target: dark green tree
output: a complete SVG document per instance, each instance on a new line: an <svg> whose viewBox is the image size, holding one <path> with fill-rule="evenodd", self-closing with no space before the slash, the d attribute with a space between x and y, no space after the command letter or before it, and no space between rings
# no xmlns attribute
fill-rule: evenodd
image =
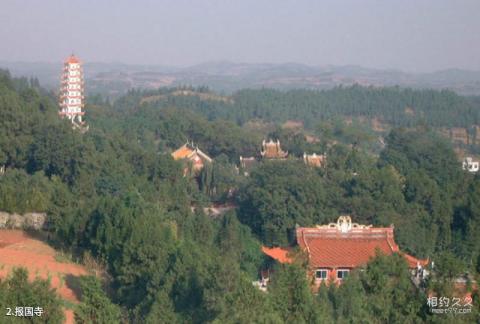
<svg viewBox="0 0 480 324"><path fill-rule="evenodd" d="M100 282L96 277L88 276L79 278L79 282L81 293L81 302L77 307L75 313L75 319L77 323L96 323L100 324L115 323L121 322L121 312L119 307L111 302L103 290Z"/></svg>
<svg viewBox="0 0 480 324"><path fill-rule="evenodd" d="M32 282L28 281L28 271L23 268L16 268L12 272L7 279L0 279L0 306L3 312L2 316L4 321L11 323L49 323L58 324L63 323L65 318L62 308L62 303L54 289L50 288L50 281L37 278ZM43 311L42 316L24 317L15 317L15 307L41 307ZM11 313L11 316L6 317L5 312Z"/></svg>

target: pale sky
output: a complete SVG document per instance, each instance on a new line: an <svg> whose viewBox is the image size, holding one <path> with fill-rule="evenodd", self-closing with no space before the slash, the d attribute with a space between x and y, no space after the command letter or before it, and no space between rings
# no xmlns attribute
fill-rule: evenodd
<svg viewBox="0 0 480 324"><path fill-rule="evenodd" d="M0 0L0 60L15 61L36 61L59 62L73 51L85 62L114 62L182 66L217 60L254 63L275 63L294 62L312 65L357 65L376 68L390 68L413 72L425 72L449 68L480 70L480 0L255 0L30 0Z"/></svg>

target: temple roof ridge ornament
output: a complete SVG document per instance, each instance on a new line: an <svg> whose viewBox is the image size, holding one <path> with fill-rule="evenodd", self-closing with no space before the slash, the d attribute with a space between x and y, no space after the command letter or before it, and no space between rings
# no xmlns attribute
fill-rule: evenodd
<svg viewBox="0 0 480 324"><path fill-rule="evenodd" d="M316 227L320 229L336 229L341 232L343 233L347 233L351 231L353 229L365 229L372 228L372 225L362 225L357 223L353 223L350 215L343 215L338 218L336 223L330 223L326 225L317 225Z"/></svg>

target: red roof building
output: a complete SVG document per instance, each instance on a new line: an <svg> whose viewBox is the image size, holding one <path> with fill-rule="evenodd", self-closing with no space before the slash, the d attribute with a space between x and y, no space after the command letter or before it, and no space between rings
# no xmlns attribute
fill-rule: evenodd
<svg viewBox="0 0 480 324"><path fill-rule="evenodd" d="M278 247L270 248L263 246L262 247L262 252L273 259L274 259L281 263L292 263L293 261L289 254L290 250Z"/></svg>
<svg viewBox="0 0 480 324"><path fill-rule="evenodd" d="M410 269L416 269L420 267L424 267L428 264L428 260L421 260L400 251L394 240L394 226L383 228L361 225L352 222L350 216L340 216L337 222L311 228L301 227L296 229L297 244L307 254L308 260L309 273L314 277L317 285L326 280L339 283L354 269L363 266L378 253L388 255L398 253L404 256ZM266 254L280 262L285 263L287 255L273 249L262 249Z"/></svg>

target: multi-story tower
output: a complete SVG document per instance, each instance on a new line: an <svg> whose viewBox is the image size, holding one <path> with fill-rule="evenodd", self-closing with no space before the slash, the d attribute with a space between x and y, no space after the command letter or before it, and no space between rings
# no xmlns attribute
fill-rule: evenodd
<svg viewBox="0 0 480 324"><path fill-rule="evenodd" d="M65 62L61 79L60 95L59 100L60 108L59 115L62 117L67 117L75 125L80 126L84 123L82 121L84 102L84 92L83 73L80 60L72 54Z"/></svg>

